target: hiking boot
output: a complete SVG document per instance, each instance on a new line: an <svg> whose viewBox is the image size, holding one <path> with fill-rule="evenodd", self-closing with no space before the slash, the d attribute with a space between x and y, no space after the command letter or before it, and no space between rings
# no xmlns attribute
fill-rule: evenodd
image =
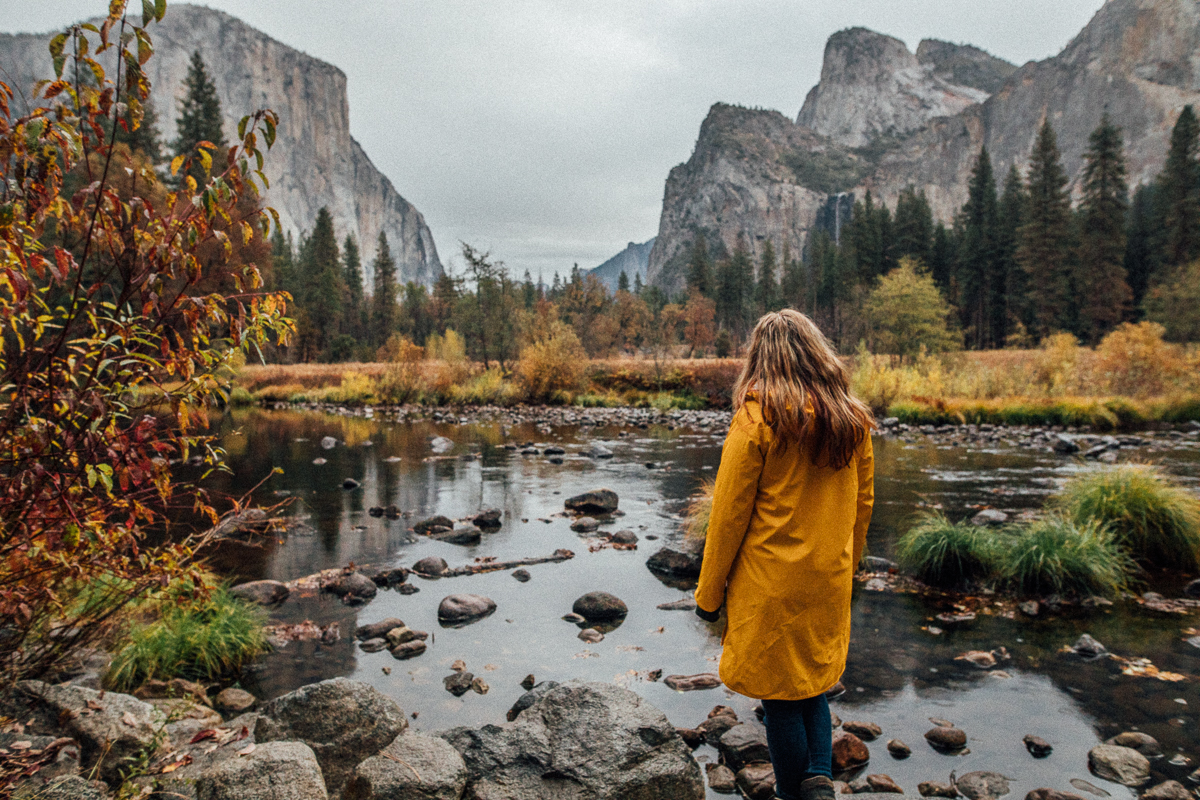
<svg viewBox="0 0 1200 800"><path fill-rule="evenodd" d="M815 776L806 780L801 784L798 800L835 800L835 794L833 782L830 778L822 776Z"/></svg>

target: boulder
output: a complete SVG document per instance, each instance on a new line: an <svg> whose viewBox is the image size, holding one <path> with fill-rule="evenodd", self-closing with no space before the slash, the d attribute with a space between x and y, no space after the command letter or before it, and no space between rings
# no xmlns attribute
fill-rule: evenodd
<svg viewBox="0 0 1200 800"><path fill-rule="evenodd" d="M713 791L724 794L732 794L737 791L736 775L726 766L713 763L705 764L709 789Z"/></svg>
<svg viewBox="0 0 1200 800"><path fill-rule="evenodd" d="M619 499L616 493L608 489L598 489L570 497L564 503L566 509L582 514L590 515L599 514L610 514L618 508Z"/></svg>
<svg viewBox="0 0 1200 800"><path fill-rule="evenodd" d="M473 594L460 594L446 596L438 606L438 620L443 626L454 627L466 625L487 617L496 610L496 602L484 596Z"/></svg>
<svg viewBox="0 0 1200 800"><path fill-rule="evenodd" d="M995 525L1002 525L1007 523L1009 519L1009 515L1005 512L994 509L984 509L975 514L970 521L972 525L980 526Z"/></svg>
<svg viewBox="0 0 1200 800"><path fill-rule="evenodd" d="M405 582L410 571L403 567L396 567L378 571L370 578L379 586L388 588Z"/></svg>
<svg viewBox="0 0 1200 800"><path fill-rule="evenodd" d="M491 508L479 512L472 518L471 522L478 528L485 529L499 528L502 524L502 513L501 509L495 508Z"/></svg>
<svg viewBox="0 0 1200 800"><path fill-rule="evenodd" d="M614 533L609 537L609 541L614 544L626 546L637 544L639 540L638 536L631 530L622 530Z"/></svg>
<svg viewBox="0 0 1200 800"><path fill-rule="evenodd" d="M892 739L888 741L886 746L889 753L896 759L903 759L908 758L911 754L911 748L905 743L898 739Z"/></svg>
<svg viewBox="0 0 1200 800"><path fill-rule="evenodd" d="M213 701L213 705L216 709L224 714L238 715L252 709L259 702L253 694L239 688L229 687L218 693Z"/></svg>
<svg viewBox="0 0 1200 800"><path fill-rule="evenodd" d="M1105 744L1131 748L1137 751L1148 758L1158 758L1163 755L1163 751L1158 741L1148 734L1136 731L1126 731L1106 740Z"/></svg>
<svg viewBox="0 0 1200 800"><path fill-rule="evenodd" d="M1192 793L1178 781L1168 780L1149 789L1141 795L1141 800L1194 800Z"/></svg>
<svg viewBox="0 0 1200 800"><path fill-rule="evenodd" d="M970 800L994 800L1009 793L1009 779L999 773L987 771L975 771L960 776L954 781L958 792Z"/></svg>
<svg viewBox="0 0 1200 800"><path fill-rule="evenodd" d="M1104 744L1093 747L1088 754L1089 767L1094 774L1101 778L1132 787L1144 785L1150 779L1150 763L1146 757L1133 748L1115 745Z"/></svg>
<svg viewBox="0 0 1200 800"><path fill-rule="evenodd" d="M832 746L833 752L833 769L834 773L844 772L866 764L869 760L870 755L867 746L854 734L840 730L834 733Z"/></svg>
<svg viewBox="0 0 1200 800"><path fill-rule="evenodd" d="M417 533L423 535L427 535L433 530L437 528L452 530L455 525L454 521L447 517L438 515L419 521L413 526L413 530Z"/></svg>
<svg viewBox="0 0 1200 800"><path fill-rule="evenodd" d="M106 800L108 794L102 783L89 781L77 775L56 777L32 796L39 800Z"/></svg>
<svg viewBox="0 0 1200 800"><path fill-rule="evenodd" d="M471 545L478 544L482 538L482 531L474 525L461 526L448 531L436 529L430 532L429 538L451 544L462 545Z"/></svg>
<svg viewBox="0 0 1200 800"><path fill-rule="evenodd" d="M110 785L120 781L119 771L126 766L125 761L154 746L158 729L165 720L165 716L151 705L128 695L95 690L66 684L50 685L36 681L24 681L17 684L14 694L38 708L34 719L47 719L49 724L44 732L71 738L78 742L80 751L80 768L85 772L99 766L98 777Z"/></svg>
<svg viewBox="0 0 1200 800"><path fill-rule="evenodd" d="M727 710L728 713L712 714L696 728L705 736L706 742L715 747L719 744L720 738L730 729L741 724L732 710Z"/></svg>
<svg viewBox="0 0 1200 800"><path fill-rule="evenodd" d="M413 564L412 570L422 575L429 576L439 576L445 573L449 568L447 562L442 558L435 556L429 556L419 560Z"/></svg>
<svg viewBox="0 0 1200 800"><path fill-rule="evenodd" d="M967 744L967 735L960 729L952 727L937 726L926 732L924 736L928 743L937 750L946 751L960 750Z"/></svg>
<svg viewBox="0 0 1200 800"><path fill-rule="evenodd" d="M462 797L467 781L466 766L461 756L450 744L441 738L415 733L408 733L398 737L378 755L367 759L359 765L341 797L345 800L458 800Z"/></svg>
<svg viewBox="0 0 1200 800"><path fill-rule="evenodd" d="M475 729L457 728L440 734L463 755L468 774L468 797L513 800L541 800L558 797L633 798L640 800L704 800L705 788L698 763L663 714L634 693L613 685L574 681L554 687L521 713L514 722Z"/></svg>
<svg viewBox="0 0 1200 800"><path fill-rule="evenodd" d="M1073 652L1088 658L1098 658L1109 654L1104 645L1088 634L1083 633L1076 641L1072 648Z"/></svg>
<svg viewBox="0 0 1200 800"><path fill-rule="evenodd" d="M847 721L842 724L842 729L857 736L864 741L872 741L880 736L882 732L880 726L874 723L855 721Z"/></svg>
<svg viewBox="0 0 1200 800"><path fill-rule="evenodd" d="M407 720L402 709L375 688L363 683L339 677L303 687L262 705L254 732L258 744L295 739L311 748L320 766L328 791L335 797L361 761L377 753L407 728Z"/></svg>
<svg viewBox="0 0 1200 800"><path fill-rule="evenodd" d="M282 582L271 580L260 580L240 584L230 589L230 594L245 601L265 606L273 605L286 600L290 593L289 588Z"/></svg>
<svg viewBox="0 0 1200 800"><path fill-rule="evenodd" d="M361 640L367 640L386 637L388 632L395 628L405 627L403 620L396 618L387 618L378 622L358 626L355 633L356 637Z"/></svg>
<svg viewBox="0 0 1200 800"><path fill-rule="evenodd" d="M198 776L195 783L195 795L198 800L299 800L327 800L326 780L312 749L304 743L296 741L281 741L257 744L252 752L244 756L225 760Z"/></svg>
<svg viewBox="0 0 1200 800"><path fill-rule="evenodd" d="M747 765L737 772L736 783L746 797L750 800L770 800L774 799L775 777L772 765L767 761Z"/></svg>
<svg viewBox="0 0 1200 800"><path fill-rule="evenodd" d="M377 593L378 589L374 581L367 576L357 571L353 571L342 574L322 587L326 591L344 599L359 600L364 601L373 598Z"/></svg>
<svg viewBox="0 0 1200 800"><path fill-rule="evenodd" d="M765 727L757 722L735 725L721 736L718 745L724 763L735 771L752 762L770 762Z"/></svg>
<svg viewBox="0 0 1200 800"><path fill-rule="evenodd" d="M646 563L648 569L655 573L673 577L698 578L701 570L702 556L699 554L685 553L669 547L664 547L648 559Z"/></svg>
<svg viewBox="0 0 1200 800"><path fill-rule="evenodd" d="M552 681L546 681L535 685L531 684L527 689L526 693L521 696L507 712L506 717L509 722L513 722L526 709L530 707L548 692L558 686L558 682ZM525 681L521 684L525 689Z"/></svg>
<svg viewBox="0 0 1200 800"><path fill-rule="evenodd" d="M614 595L604 592L589 592L579 598L573 603L572 612L580 615L589 621L610 621L624 618L628 613L628 608L626 604Z"/></svg>

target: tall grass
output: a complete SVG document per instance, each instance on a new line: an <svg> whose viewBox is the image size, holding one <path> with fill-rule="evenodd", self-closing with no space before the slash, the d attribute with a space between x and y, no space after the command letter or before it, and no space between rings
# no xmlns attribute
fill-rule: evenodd
<svg viewBox="0 0 1200 800"><path fill-rule="evenodd" d="M952 523L940 512L920 514L915 525L899 539L897 553L901 566L927 583L943 587L953 587L962 585L969 581L986 578L992 573L997 551L996 535L992 530L965 522Z"/></svg>
<svg viewBox="0 0 1200 800"><path fill-rule="evenodd" d="M708 526L713 504L715 485L715 479L704 479L696 493L691 496L685 510L685 519L684 526L685 540L699 549L703 549L706 539Z"/></svg>
<svg viewBox="0 0 1200 800"><path fill-rule="evenodd" d="M1094 520L1110 527L1117 543L1134 559L1144 564L1190 570L1200 567L1200 499L1170 481L1153 466L1136 464L1124 464L1081 474L1070 481L1053 503L1080 526Z"/></svg>
<svg viewBox="0 0 1200 800"><path fill-rule="evenodd" d="M169 596L158 601L146 612L152 619L134 625L127 641L117 652L105 677L106 687L118 691L130 691L148 680L180 677L196 680L209 680L235 673L244 665L267 649L263 611L232 596L225 587L218 587L205 596L189 596L184 591L177 597Z"/></svg>
<svg viewBox="0 0 1200 800"><path fill-rule="evenodd" d="M1112 596L1123 590L1136 566L1116 541L1110 529L1102 522L1093 519L1079 522L1060 514L1052 514L1025 527L1013 528L998 537L999 546L996 550L997 576L1016 591L1031 594L1101 595Z"/></svg>

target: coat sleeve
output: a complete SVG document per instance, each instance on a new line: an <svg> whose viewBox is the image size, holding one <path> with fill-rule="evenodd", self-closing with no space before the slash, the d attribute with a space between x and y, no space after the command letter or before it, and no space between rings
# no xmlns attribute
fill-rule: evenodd
<svg viewBox="0 0 1200 800"><path fill-rule="evenodd" d="M873 445L869 430L865 437L857 462L858 487L856 516L854 525L853 556L854 569L857 570L865 548L867 533L873 510L874 500L874 472Z"/></svg>
<svg viewBox="0 0 1200 800"><path fill-rule="evenodd" d="M727 578L747 531L752 516L763 466L765 446L762 442L759 429L762 425L740 414L734 421L724 445L714 491L713 503L708 525L701 572L695 595L696 604L705 611L717 611L724 601Z"/></svg>

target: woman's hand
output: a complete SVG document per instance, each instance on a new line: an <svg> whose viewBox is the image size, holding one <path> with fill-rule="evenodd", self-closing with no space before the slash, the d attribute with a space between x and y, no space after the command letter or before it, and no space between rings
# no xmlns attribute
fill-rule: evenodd
<svg viewBox="0 0 1200 800"><path fill-rule="evenodd" d="M707 611L703 609L697 604L695 611L696 615L707 622L714 623L719 620L720 610L712 611Z"/></svg>

